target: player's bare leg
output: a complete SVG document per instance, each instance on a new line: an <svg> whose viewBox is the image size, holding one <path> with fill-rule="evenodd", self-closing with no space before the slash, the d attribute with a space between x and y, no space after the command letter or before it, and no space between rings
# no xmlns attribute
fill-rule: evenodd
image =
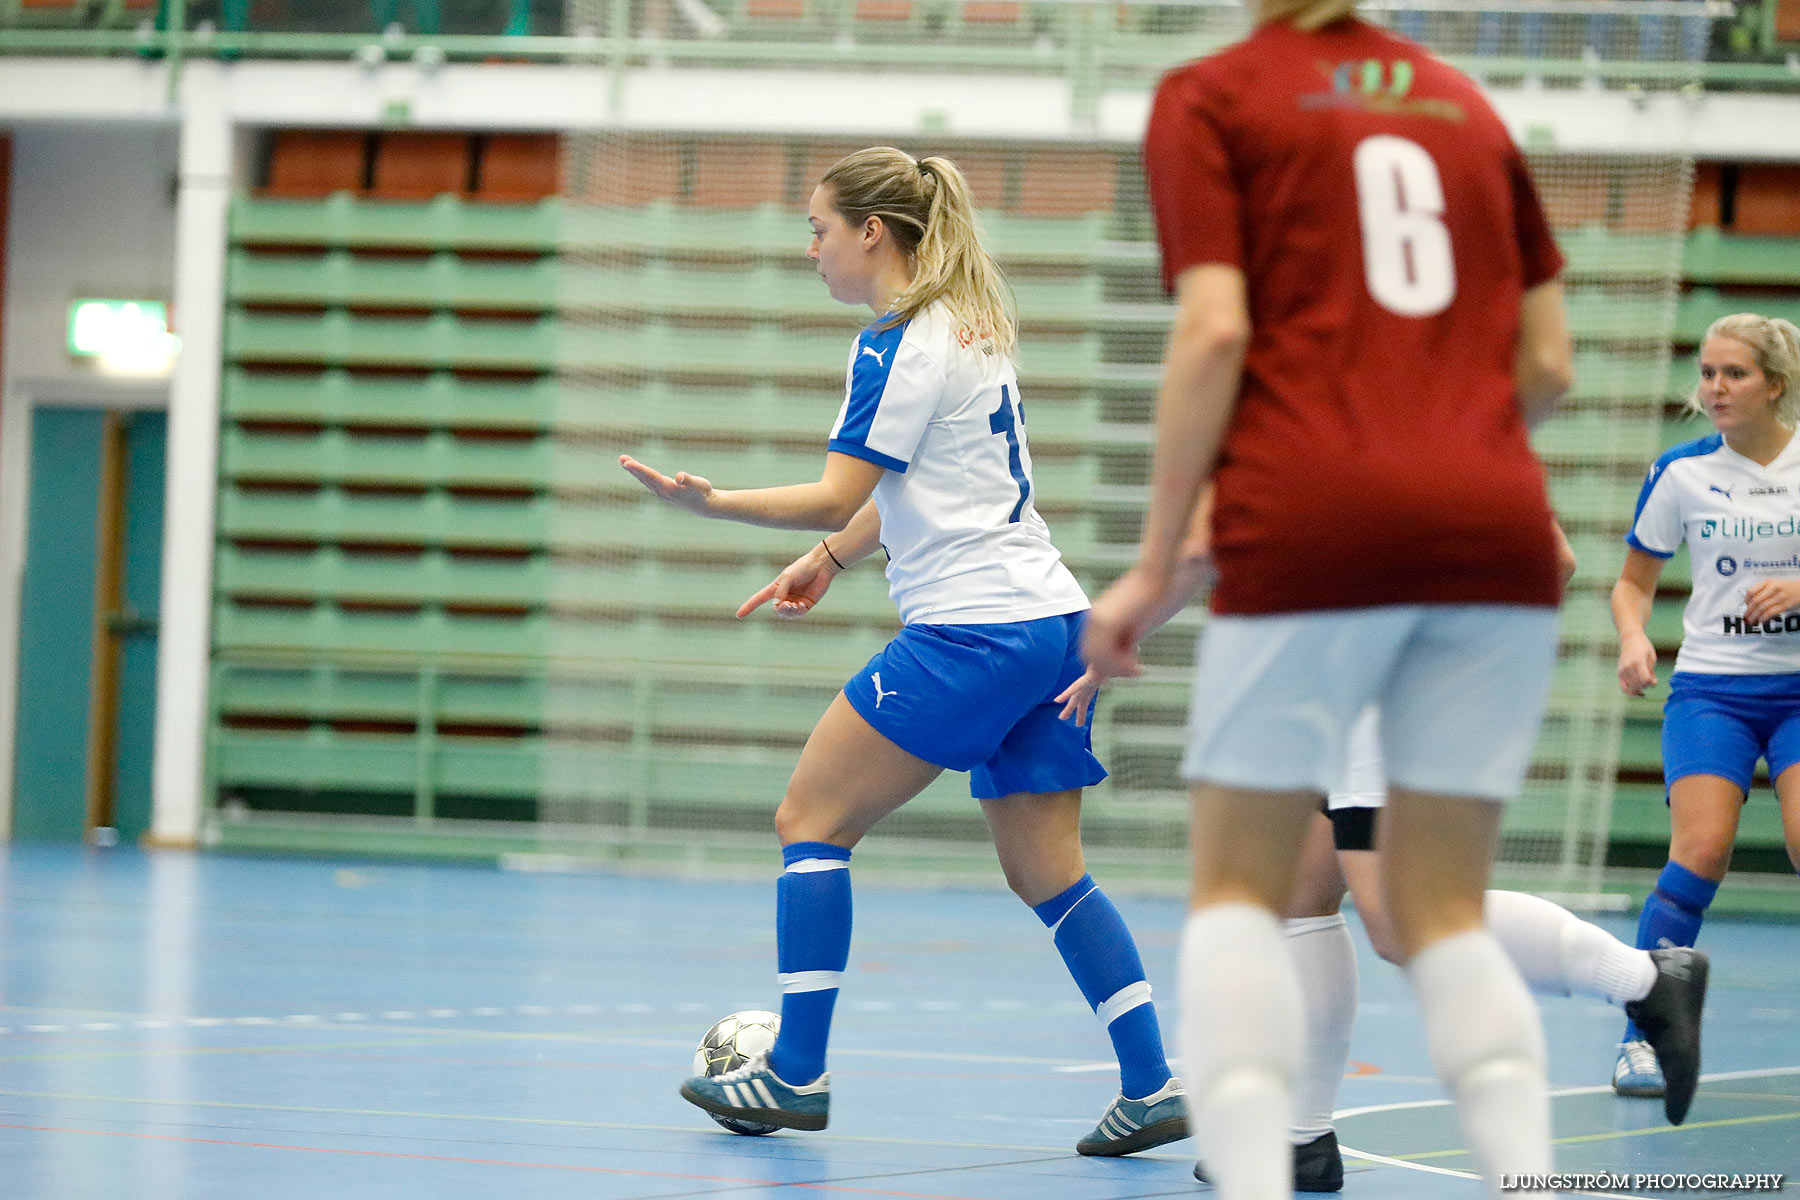
<svg viewBox="0 0 1800 1200"><path fill-rule="evenodd" d="M1774 783L1779 802L1785 844L1791 865L1800 873L1800 764L1784 770Z"/></svg>
<svg viewBox="0 0 1800 1200"><path fill-rule="evenodd" d="M883 818L923 791L944 769L906 752L874 729L840 693L834 698L805 744L775 817L776 833L784 846L799 842L822 842L850 850Z"/></svg>
<svg viewBox="0 0 1800 1200"><path fill-rule="evenodd" d="M1744 790L1732 781L1716 775L1696 774L1677 779L1669 787L1669 805L1671 821L1670 860L1702 878L1717 883L1723 879L1728 870L1745 797Z"/></svg>
<svg viewBox="0 0 1800 1200"><path fill-rule="evenodd" d="M1188 1119L1180 1083L1173 1078L1165 1058L1160 1026L1136 943L1114 904L1087 874L1080 839L1081 790L1017 794L981 801L1009 887L1043 920L1078 987L1108 1033L1120 1065L1120 1095L1108 1107L1094 1131L1077 1142L1078 1153L1113 1157L1152 1148L1188 1136Z"/></svg>
<svg viewBox="0 0 1800 1200"><path fill-rule="evenodd" d="M1087 872L1080 835L1082 793L1081 789L1050 793L1022 793L980 801L1008 887L1028 906L1036 906L1069 888Z"/></svg>
<svg viewBox="0 0 1800 1200"><path fill-rule="evenodd" d="M783 994L780 1029L773 1049L737 1070L720 1076L690 1078L681 1090L684 1098L717 1116L794 1129L823 1129L829 1118L829 1082L824 1067L832 1014L849 950L851 927L850 851L871 828L926 787L943 769L907 753L871 727L840 692L808 739L775 817L786 866L778 884L777 931L778 967Z"/></svg>

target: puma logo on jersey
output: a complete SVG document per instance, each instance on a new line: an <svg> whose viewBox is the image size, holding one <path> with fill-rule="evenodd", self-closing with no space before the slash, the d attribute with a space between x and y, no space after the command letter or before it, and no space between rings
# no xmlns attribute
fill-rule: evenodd
<svg viewBox="0 0 1800 1200"><path fill-rule="evenodd" d="M875 357L879 365L885 366L884 357L886 351L878 352L872 348L866 345L861 347L860 354Z"/></svg>
<svg viewBox="0 0 1800 1200"><path fill-rule="evenodd" d="M875 707L879 709L882 699L887 696L898 695L897 691L884 691L880 673L875 671L872 676L876 696Z"/></svg>
<svg viewBox="0 0 1800 1200"><path fill-rule="evenodd" d="M1722 488L1716 485L1709 485L1709 491L1718 493L1726 497L1729 502L1732 499L1731 494L1732 489Z"/></svg>

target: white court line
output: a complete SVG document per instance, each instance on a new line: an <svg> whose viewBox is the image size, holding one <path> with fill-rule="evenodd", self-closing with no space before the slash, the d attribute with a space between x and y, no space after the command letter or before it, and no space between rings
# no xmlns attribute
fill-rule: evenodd
<svg viewBox="0 0 1800 1200"><path fill-rule="evenodd" d="M1379 1155L1340 1144L1340 1153L1361 1160L1417 1171L1479 1181L1481 1177L1476 1173L1427 1165ZM1370 1114L1448 1106L1453 1103L1448 1097L1427 1100L1363 1106L1333 1112L1333 1121ZM1700 1082L1720 1082L1729 1080L1800 1075L1800 1065L1702 1074ZM1554 1089L1549 1094L1551 1099L1612 1092L1611 1084ZM1662 1198L1593 1191L1569 1193L1618 1200L1662 1200Z"/></svg>

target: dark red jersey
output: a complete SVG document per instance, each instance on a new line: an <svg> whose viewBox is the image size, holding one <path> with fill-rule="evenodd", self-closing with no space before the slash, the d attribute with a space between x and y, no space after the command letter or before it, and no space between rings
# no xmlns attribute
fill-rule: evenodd
<svg viewBox="0 0 1800 1200"><path fill-rule="evenodd" d="M1218 55L1173 70L1159 86L1145 139L1145 163L1168 287L1193 265L1228 264L1246 275L1251 332L1239 400L1217 464L1213 545L1219 572L1214 611L1243 614L1417 603L1557 604L1560 593L1545 481L1516 404L1514 370L1521 293L1556 276L1563 264L1519 151L1475 84L1413 42L1348 18L1311 33L1274 21Z"/></svg>

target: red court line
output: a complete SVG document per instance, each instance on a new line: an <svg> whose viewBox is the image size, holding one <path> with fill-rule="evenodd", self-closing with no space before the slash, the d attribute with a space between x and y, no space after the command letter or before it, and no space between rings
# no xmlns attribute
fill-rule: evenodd
<svg viewBox="0 0 1800 1200"><path fill-rule="evenodd" d="M294 1145L67 1127L52 1127L0 1123L0 1129L36 1132L55 1132L241 1148L267 1149L470 1165L520 1167L769 1187L789 1187L901 1198L905 1200L974 1200L961 1196L851 1187L837 1184L777 1181L554 1163L368 1150Z"/></svg>

